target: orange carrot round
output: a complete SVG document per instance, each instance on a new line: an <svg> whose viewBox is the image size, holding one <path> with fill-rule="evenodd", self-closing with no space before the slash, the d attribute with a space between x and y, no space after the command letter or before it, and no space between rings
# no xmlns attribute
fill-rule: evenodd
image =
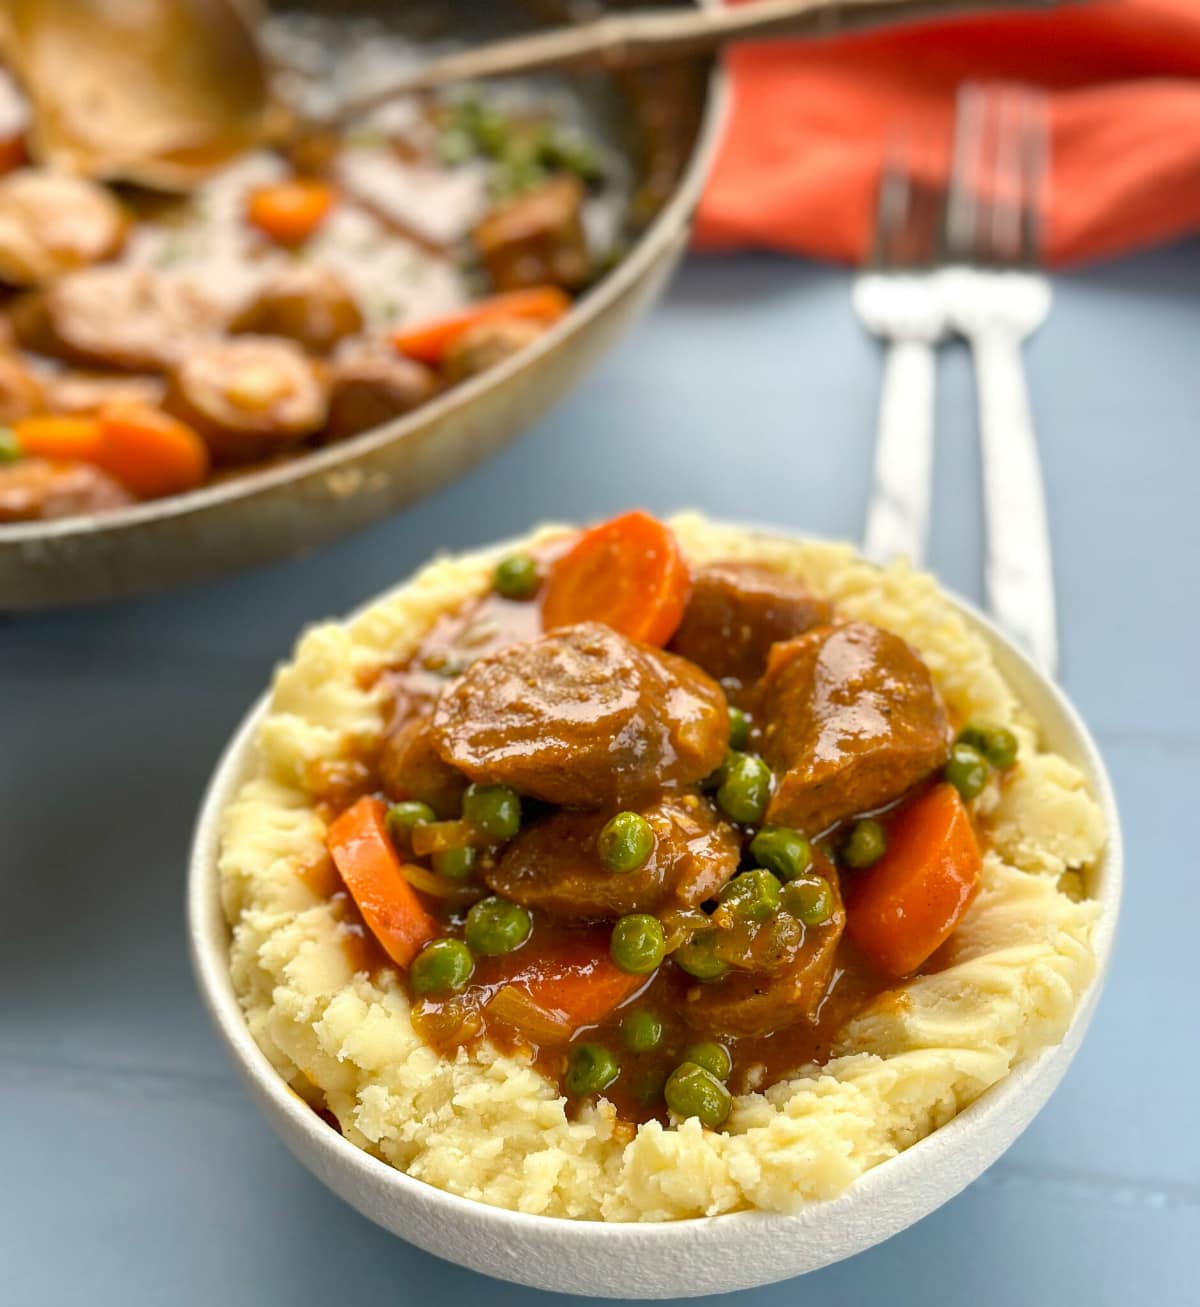
<svg viewBox="0 0 1200 1307"><path fill-rule="evenodd" d="M200 486L208 475L210 460L207 445L191 427L148 405L129 402L109 404L100 411L99 420L102 431L102 443L99 461L102 467L143 499L185 492Z"/></svg>
<svg viewBox="0 0 1200 1307"><path fill-rule="evenodd" d="M392 334L392 342L396 349L417 361L436 366L441 362L452 345L468 331L481 323L518 319L554 323L570 309L572 301L561 289L553 286L540 286L495 296L476 303L460 312L413 327L401 327Z"/></svg>
<svg viewBox="0 0 1200 1307"><path fill-rule="evenodd" d="M943 782L908 802L890 826L886 853L868 870L855 873L846 895L847 930L857 946L877 969L898 979L918 969L952 933L979 889L981 856L965 805L954 787Z"/></svg>
<svg viewBox="0 0 1200 1307"><path fill-rule="evenodd" d="M586 531L572 548L553 565L542 599L542 620L546 630L583 621L600 621L628 637L653 645L667 645L682 620L690 590L690 575L675 537L668 527L644 511L634 510Z"/></svg>
<svg viewBox="0 0 1200 1307"><path fill-rule="evenodd" d="M327 833L326 845L335 865L369 929L395 964L406 969L423 946L439 935L438 925L422 906L416 894L403 875L401 861L386 830L386 805L380 800L366 795L335 819Z"/></svg>
<svg viewBox="0 0 1200 1307"><path fill-rule="evenodd" d="M45 415L24 418L13 424L12 429L21 454L26 457L99 463L103 444L103 433L100 422L94 416L67 416Z"/></svg>
<svg viewBox="0 0 1200 1307"><path fill-rule="evenodd" d="M551 1013L561 1014L574 1030L598 1023L646 984L648 977L624 973L612 962L609 952L609 932L602 929L576 932L541 946L536 938L513 956L514 964L507 981L525 992L540 1007Z"/></svg>
<svg viewBox="0 0 1200 1307"><path fill-rule="evenodd" d="M336 203L337 193L329 184L313 179L295 178L257 188L248 196L246 214L252 224L277 243L292 246L301 244L312 236L323 224Z"/></svg>

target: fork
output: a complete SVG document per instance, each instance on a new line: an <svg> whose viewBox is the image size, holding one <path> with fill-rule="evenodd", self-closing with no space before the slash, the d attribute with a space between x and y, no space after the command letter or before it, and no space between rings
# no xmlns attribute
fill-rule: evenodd
<svg viewBox="0 0 1200 1307"><path fill-rule="evenodd" d="M935 269L942 209L941 195L915 181L904 146L896 141L889 151L880 178L873 248L866 267L853 285L853 305L865 328L888 343L878 421L873 487L867 509L863 553L875 562L885 563L897 555L906 555L915 566L923 563L927 541L932 463L935 392L935 346L946 336L948 324Z"/></svg>
<svg viewBox="0 0 1200 1307"><path fill-rule="evenodd" d="M1047 143L1044 97L1029 87L965 83L959 90L944 237L948 266L941 275L941 288L950 323L971 347L977 379L986 535L985 579L990 611L1046 673L1053 674L1058 660L1052 558L1044 488L1022 358L1022 344L1046 320L1051 304L1050 284L1037 268Z"/></svg>

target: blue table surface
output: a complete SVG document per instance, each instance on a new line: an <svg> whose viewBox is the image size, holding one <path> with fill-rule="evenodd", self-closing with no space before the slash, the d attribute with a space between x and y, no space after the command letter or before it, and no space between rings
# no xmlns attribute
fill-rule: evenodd
<svg viewBox="0 0 1200 1307"><path fill-rule="evenodd" d="M861 531L872 457L881 356L852 319L845 272L765 256L689 262L664 301L561 407L502 455L415 509L308 559L105 610L0 619L0 1159L0 1301L15 1304L292 1304L441 1301L478 1292L497 1305L551 1300L438 1261L372 1226L321 1186L279 1144L241 1091L200 1007L186 959L182 903L186 849L197 799L222 743L305 622L349 610L441 549L464 549L547 518L597 518L636 502L662 512L684 506L851 539ZM1192 243L1057 279L1053 316L1028 349L1028 372L1048 486L1061 618L1064 682L1105 749L1120 799L1129 856L1129 885L1115 962L1090 1037L1050 1105L1002 1160L950 1204L882 1246L798 1281L727 1297L739 1307L891 1301L993 1305L1148 1302L1163 1307L1200 1301L1191 1255L1200 1238L1200 1115L1195 946L1200 905L1200 696L1197 691L1200 446L1200 247ZM941 359L933 564L948 586L981 599L979 464L971 372L963 349L949 347Z"/></svg>

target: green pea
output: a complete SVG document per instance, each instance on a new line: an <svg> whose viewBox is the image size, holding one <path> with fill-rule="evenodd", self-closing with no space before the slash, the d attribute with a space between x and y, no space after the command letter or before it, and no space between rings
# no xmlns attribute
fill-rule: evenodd
<svg viewBox="0 0 1200 1307"><path fill-rule="evenodd" d="M688 1046L683 1052L683 1061L692 1063L703 1068L722 1082L728 1079L732 1069L732 1059L727 1049L721 1044L714 1041L701 1041Z"/></svg>
<svg viewBox="0 0 1200 1307"><path fill-rule="evenodd" d="M731 749L726 754L722 762L700 782L701 788L706 793L717 791L726 780L731 759L738 755Z"/></svg>
<svg viewBox="0 0 1200 1307"><path fill-rule="evenodd" d="M15 432L9 427L0 427L0 465L13 462L22 457L22 452L20 444Z"/></svg>
<svg viewBox="0 0 1200 1307"><path fill-rule="evenodd" d="M625 1044L633 1052L642 1053L652 1051L661 1043L664 1033L664 1026L661 1019L648 1010L640 1009L630 1013L622 1020L621 1031Z"/></svg>
<svg viewBox="0 0 1200 1307"><path fill-rule="evenodd" d="M585 1043L575 1047L570 1053L564 1083L569 1094L578 1097L601 1092L612 1084L620 1074L619 1064L615 1056L606 1048L599 1044Z"/></svg>
<svg viewBox="0 0 1200 1307"><path fill-rule="evenodd" d="M609 870L622 874L637 870L645 864L653 851L656 842L654 833L646 819L636 812L622 811L611 818L602 829L597 839L597 850L602 861Z"/></svg>
<svg viewBox="0 0 1200 1307"><path fill-rule="evenodd" d="M643 975L653 972L662 962L665 955L665 937L662 925L656 917L648 914L630 914L620 918L614 925L610 941L610 954L615 964L622 970L630 974Z"/></svg>
<svg viewBox="0 0 1200 1307"><path fill-rule="evenodd" d="M388 832L394 844L401 849L406 849L414 827L436 821L436 813L428 804L415 801L404 801L392 805L388 810L385 821Z"/></svg>
<svg viewBox="0 0 1200 1307"><path fill-rule="evenodd" d="M978 752L997 770L1007 770L1015 763L1018 751L1018 742L1014 733L1006 728L978 722L968 724L959 734L958 743L969 746Z"/></svg>
<svg viewBox="0 0 1200 1307"><path fill-rule="evenodd" d="M497 564L493 578L493 588L503 597L515 600L526 600L531 598L539 591L541 579L537 563L529 554L519 553L504 558Z"/></svg>
<svg viewBox="0 0 1200 1307"><path fill-rule="evenodd" d="M751 921L765 921L777 911L780 901L780 881L768 870L760 868L741 873L729 881L720 894L720 902L727 905L734 916L742 920Z"/></svg>
<svg viewBox="0 0 1200 1307"><path fill-rule="evenodd" d="M516 792L508 786L500 784L490 785L471 784L467 789L462 800L462 816L476 831L498 840L510 839L519 832L521 821L521 802Z"/></svg>
<svg viewBox="0 0 1200 1307"><path fill-rule="evenodd" d="M843 862L850 867L860 869L869 867L878 861L886 851L887 843L886 832L880 823L871 819L863 819L855 823L842 846L841 855Z"/></svg>
<svg viewBox="0 0 1200 1307"><path fill-rule="evenodd" d="M664 1088L664 1095L668 1108L678 1117L697 1117L704 1125L716 1129L727 1119L732 1106L732 1097L728 1089L708 1070L694 1063L684 1062L672 1072Z"/></svg>
<svg viewBox="0 0 1200 1307"><path fill-rule="evenodd" d="M468 947L461 939L441 938L426 945L412 962L409 971L409 984L414 994L421 995L456 992L462 990L467 984L474 970L474 960Z"/></svg>
<svg viewBox="0 0 1200 1307"><path fill-rule="evenodd" d="M525 908L515 903L497 896L490 896L472 905L467 914L464 929L464 935L467 943L475 954L485 956L499 956L513 952L526 942L532 932L532 918Z"/></svg>
<svg viewBox="0 0 1200 1307"><path fill-rule="evenodd" d="M755 835L750 845L750 853L759 865L768 869L783 880L791 880L806 873L812 865L812 849L809 841L799 832L791 828L782 826L764 826Z"/></svg>
<svg viewBox="0 0 1200 1307"><path fill-rule="evenodd" d="M705 981L715 980L724 976L729 969L728 964L716 956L712 934L708 933L692 939L681 946L671 954L674 961L686 972L696 978Z"/></svg>
<svg viewBox="0 0 1200 1307"><path fill-rule="evenodd" d="M982 754L969 745L959 743L952 746L950 758L943 770L944 778L957 789L964 800L970 800L978 796L987 785L989 773L988 765Z"/></svg>
<svg viewBox="0 0 1200 1307"><path fill-rule="evenodd" d="M742 750L748 741L750 729L750 719L744 711L730 704L728 708L729 728L729 739L730 747L735 750Z"/></svg>
<svg viewBox="0 0 1200 1307"><path fill-rule="evenodd" d="M745 824L760 822L770 799L771 773L765 762L755 755L735 751L730 754L725 764L725 775L717 790L717 803L722 812L732 821Z"/></svg>
<svg viewBox="0 0 1200 1307"><path fill-rule="evenodd" d="M833 893L828 881L820 877L809 879L796 879L783 888L781 897L783 909L806 926L818 926L829 920L833 913L834 907Z"/></svg>
<svg viewBox="0 0 1200 1307"><path fill-rule="evenodd" d="M451 880L468 880L474 873L478 858L478 850L469 847L439 851L433 854L431 860L433 871Z"/></svg>

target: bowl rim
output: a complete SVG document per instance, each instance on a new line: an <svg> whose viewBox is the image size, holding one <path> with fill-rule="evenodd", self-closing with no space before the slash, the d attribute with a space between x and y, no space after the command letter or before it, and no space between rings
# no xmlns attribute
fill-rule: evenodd
<svg viewBox="0 0 1200 1307"><path fill-rule="evenodd" d="M604 313L647 275L665 251L690 230L691 217L713 164L729 112L729 82L718 60L713 60L705 79L699 122L689 156L669 198L614 269L576 299L567 314L527 348L484 373L448 389L415 410L345 440L307 451L302 457L179 494L127 506L111 512L76 515L57 519L0 525L0 551L29 549L47 541L116 534L143 526L192 517L291 483L322 480L392 444L400 444L447 416L470 406L478 397L505 384L509 377L530 367ZM720 0L692 0L698 8L711 8Z"/></svg>
<svg viewBox="0 0 1200 1307"><path fill-rule="evenodd" d="M636 1248L668 1242L690 1243L699 1232L718 1223L723 1231L739 1223L800 1230L838 1211L900 1189L980 1134L988 1117L1002 1117L1042 1073L1042 1068L1082 1038L1102 990L1114 946L1123 885L1123 839L1114 791L1104 760L1089 729L1065 693L977 607L939 583L939 591L986 638L1007 682L1037 686L1053 705L1075 747L1075 760L1088 777L1106 824L1106 841L1090 896L1102 909L1093 929L1094 975L1080 995L1063 1036L1014 1068L946 1123L904 1150L869 1169L833 1198L809 1201L792 1214L752 1209L661 1221L606 1221L524 1213L455 1194L413 1177L352 1144L327 1124L288 1086L253 1039L233 989L228 962L229 930L221 905L218 859L223 811L249 773L258 725L269 704L270 688L254 701L224 748L204 793L192 837L187 880L187 928L190 958L201 997L240 1074L335 1168L352 1172L368 1185L439 1207L447 1219L465 1215L474 1221L557 1234L592 1243L621 1230ZM766 524L728 523L767 537L819 543L825 538ZM347 622L406 586L411 577L368 600L340 621ZM990 1159L959 1185L959 1190L991 1164ZM500 550L521 537L515 537L488 547Z"/></svg>

